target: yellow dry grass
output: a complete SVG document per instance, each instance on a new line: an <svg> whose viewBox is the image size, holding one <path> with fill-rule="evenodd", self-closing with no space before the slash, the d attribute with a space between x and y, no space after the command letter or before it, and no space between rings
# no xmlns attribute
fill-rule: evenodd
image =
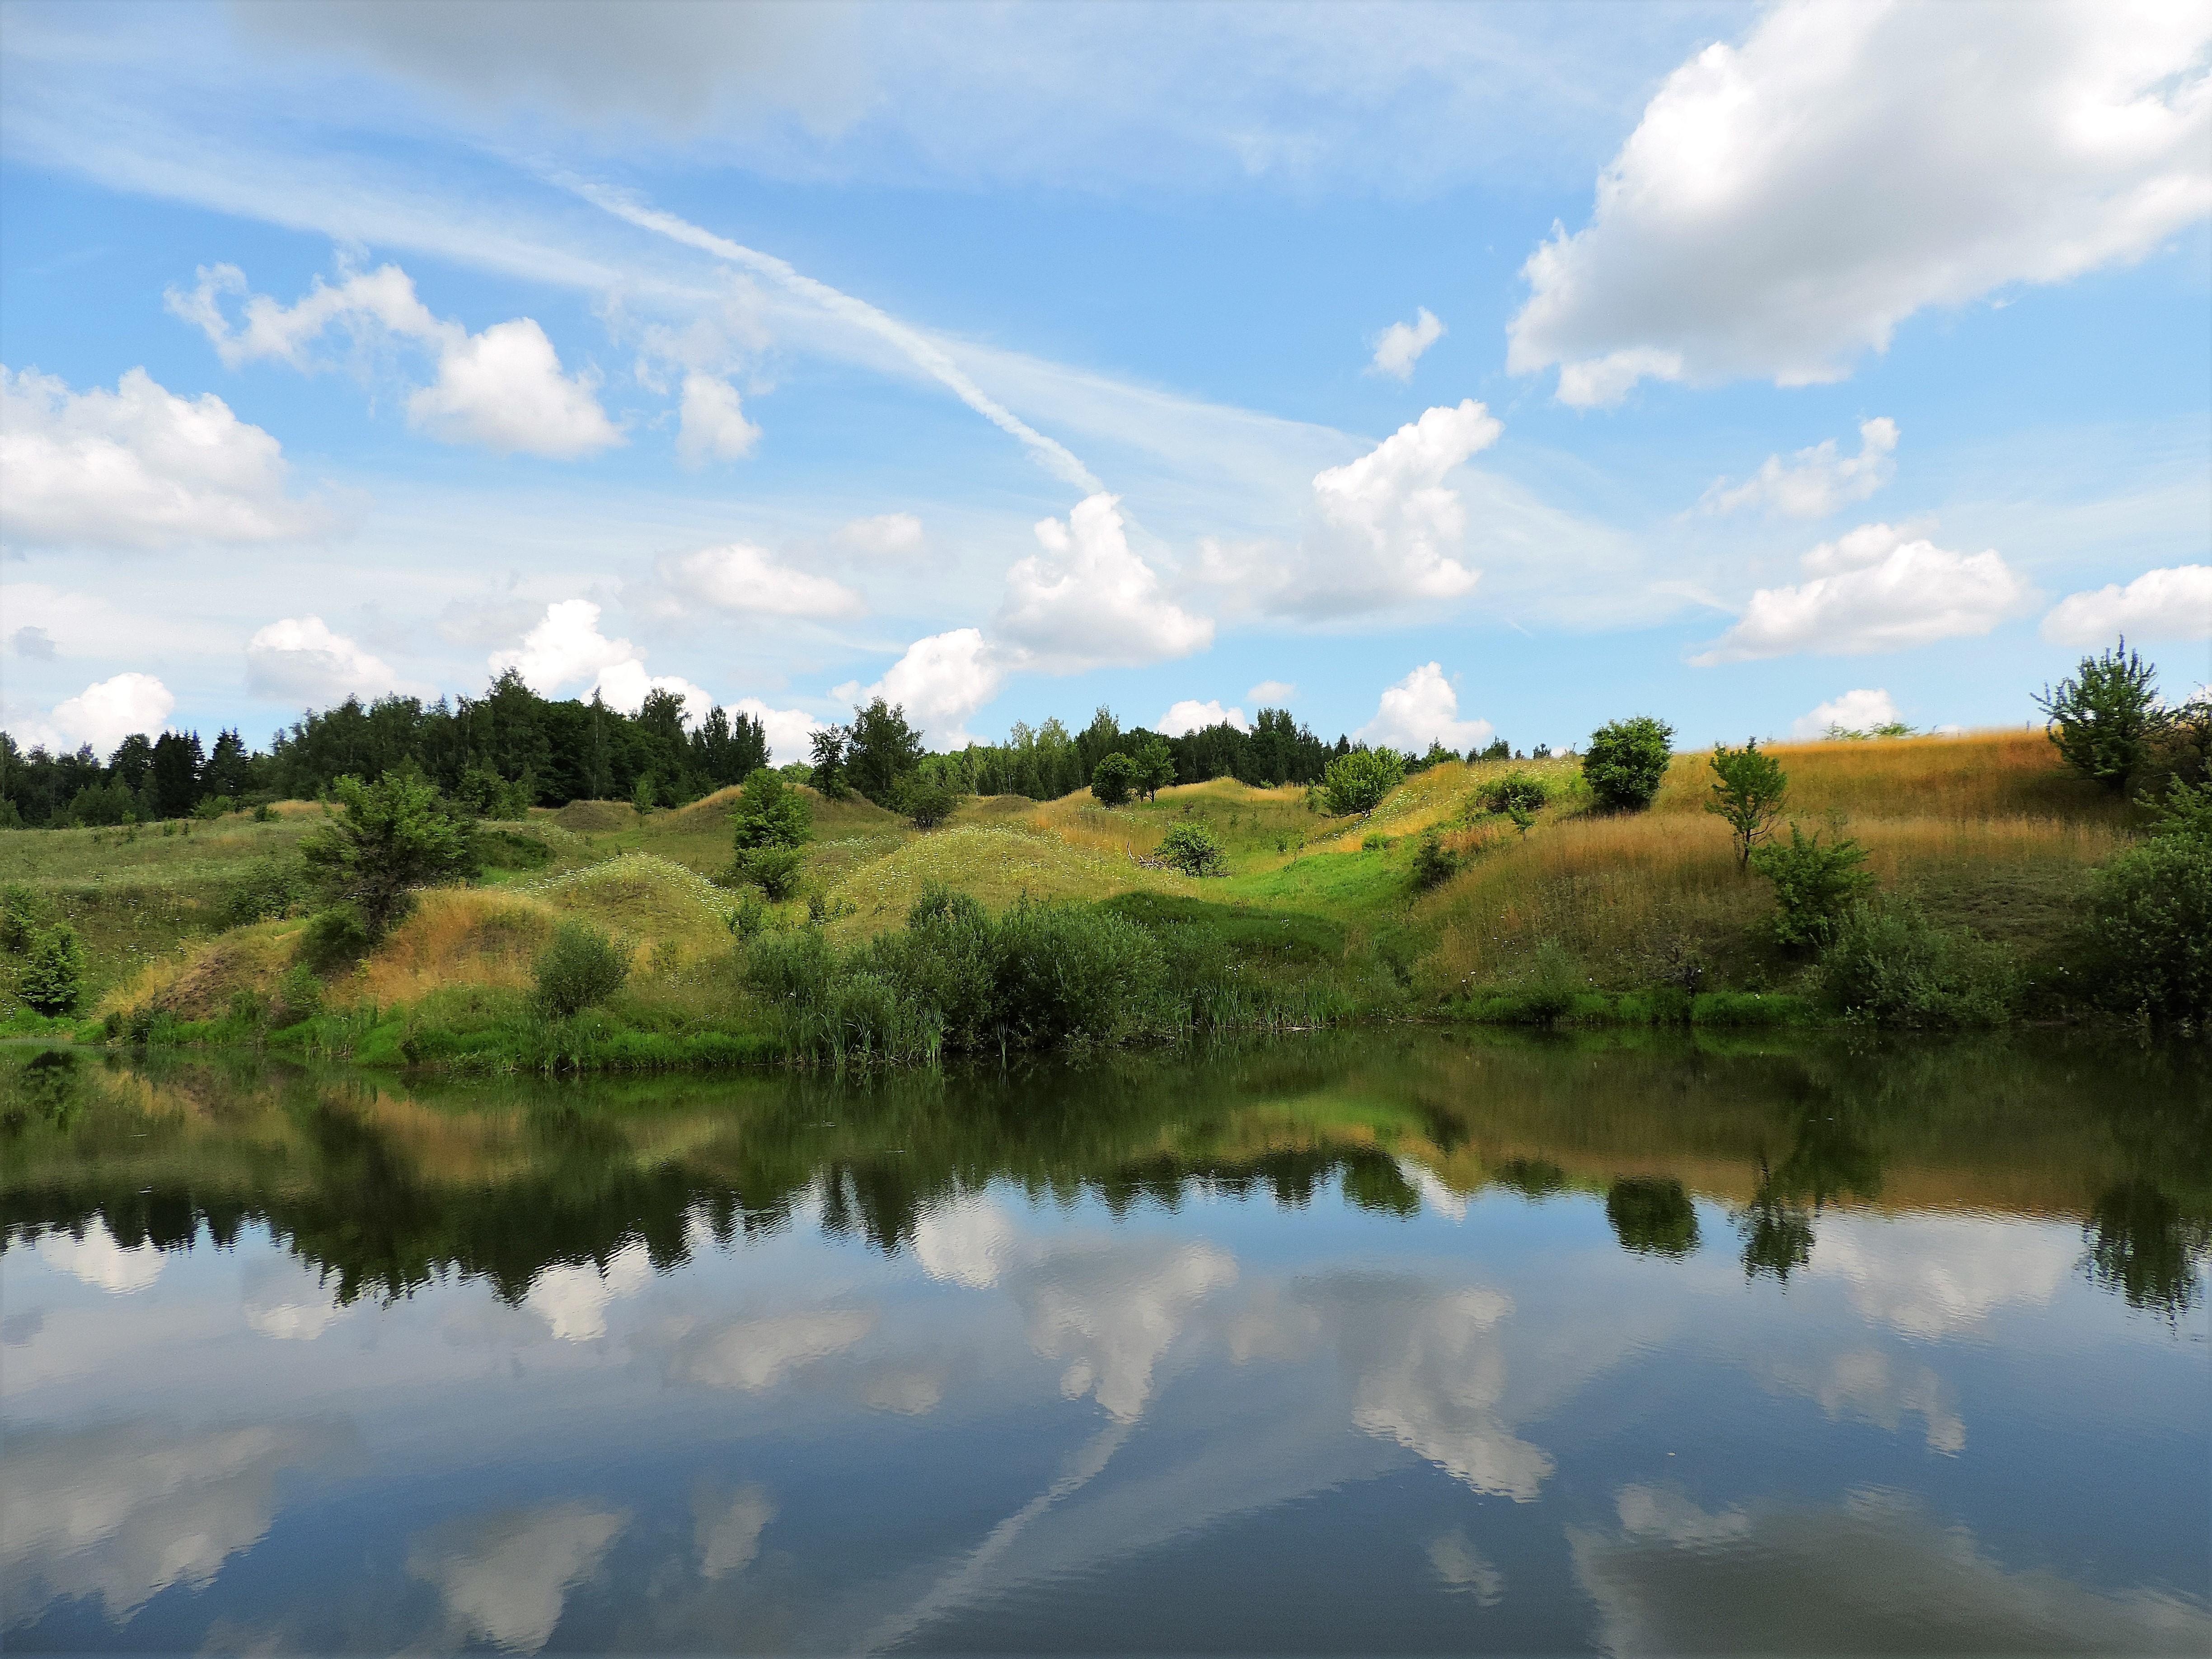
<svg viewBox="0 0 2212 1659"><path fill-rule="evenodd" d="M1737 969L1764 954L1764 924L1773 904L1768 883L1739 868L1727 825L1702 810L1711 778L1705 755L1679 756L1650 813L1579 817L1542 824L1524 841L1495 834L1463 872L1417 904L1414 915L1438 930L1428 975L1436 988L1509 979L1541 940L1557 940L1602 981L1630 985L1648 977L1658 958L1681 945ZM1994 933L2032 932L2090 867L2115 853L2125 836L2122 817L2105 799L2064 775L2041 733L1998 732L1964 738L1780 745L1772 750L1790 775L1787 817L1831 835L1838 829L1868 849L1868 868L1884 888L1920 891L1939 911Z"/></svg>
<svg viewBox="0 0 2212 1659"><path fill-rule="evenodd" d="M629 853L570 873L510 890L542 902L556 912L586 916L635 945L667 946L686 959L726 947L729 937L724 919L732 905L730 896L696 872L670 860L649 853Z"/></svg>
<svg viewBox="0 0 2212 1659"><path fill-rule="evenodd" d="M556 908L542 900L497 890L447 889L426 892L410 915L394 929L344 984L345 992L383 1005L415 1000L431 991L461 983L520 988L532 983L532 962L558 921Z"/></svg>
<svg viewBox="0 0 2212 1659"><path fill-rule="evenodd" d="M234 995L240 991L268 994L291 962L301 923L263 923L234 930L210 941L187 945L152 962L104 997L94 1012L128 1012L148 1006L181 1020L204 1020L228 1013Z"/></svg>

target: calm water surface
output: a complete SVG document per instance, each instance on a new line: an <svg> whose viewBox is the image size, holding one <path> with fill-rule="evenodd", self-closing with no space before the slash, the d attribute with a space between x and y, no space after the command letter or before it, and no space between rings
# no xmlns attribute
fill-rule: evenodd
<svg viewBox="0 0 2212 1659"><path fill-rule="evenodd" d="M2203 1292L2212 1146L2206 1069L2187 1054L2013 1042L1913 1048L1547 1042L1386 1035L945 1080L751 1079L459 1088L263 1067L0 1053L0 1635L13 1651L2212 1651L2212 1379Z"/></svg>

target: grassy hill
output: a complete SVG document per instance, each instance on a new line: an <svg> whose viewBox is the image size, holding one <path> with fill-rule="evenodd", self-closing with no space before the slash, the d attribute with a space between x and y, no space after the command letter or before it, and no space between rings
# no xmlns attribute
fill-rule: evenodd
<svg viewBox="0 0 2212 1659"><path fill-rule="evenodd" d="M1650 811L1626 816L1595 813L1572 759L1444 764L1413 776L1364 819L1326 817L1299 788L1261 789L1219 779L1109 811L1085 793L1042 803L1008 796L973 799L928 833L864 800L808 799L815 823L800 896L777 908L770 925L799 929L812 919L839 949L901 927L920 894L942 884L1002 915L1028 900L1089 905L1186 939L1200 930L1234 962L1333 981L1343 1011L1431 1014L1523 981L1540 964L1594 994L1668 984L1716 992L1785 993L1802 986L1808 964L1772 941L1769 884L1737 866L1725 824L1702 811L1710 772L1700 753L1677 756ZM732 789L678 809L641 814L626 803L582 801L490 829L496 864L477 887L434 891L362 961L325 977L314 997L326 1018L510 1023L525 1019L534 957L564 915L591 919L630 952L633 978L605 1017L649 1030L695 1034L746 1023L730 890L714 884L730 866ZM2067 774L2039 732L1777 746L1790 780L1787 816L1826 835L1856 837L1884 890L1912 896L1932 917L2002 943L2033 971L2063 954L2088 872L2127 842L2131 807ZM323 809L288 802L265 823L239 817L126 830L0 831L0 882L26 889L41 916L73 922L87 945L88 1007L129 1021L204 1022L295 994L305 901L289 919L229 927L240 884L283 868ZM1162 866L1155 854L1169 830L1202 823L1226 850L1226 875L1201 881ZM1486 790L1510 772L1540 779L1552 796L1525 833L1486 806ZM1415 884L1415 853L1431 834L1457 860L1457 872L1424 890Z"/></svg>

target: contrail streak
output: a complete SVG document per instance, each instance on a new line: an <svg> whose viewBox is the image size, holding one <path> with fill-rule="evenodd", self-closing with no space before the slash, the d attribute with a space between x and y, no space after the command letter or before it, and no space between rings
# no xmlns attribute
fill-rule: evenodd
<svg viewBox="0 0 2212 1659"><path fill-rule="evenodd" d="M587 180L562 177L559 181L583 198L624 221L765 276L835 316L884 339L978 413L1024 445L1048 471L1092 495L1105 487L1074 454L1059 442L1036 431L981 389L927 337L872 305L805 275L783 260L744 246L667 212L641 204L625 194Z"/></svg>

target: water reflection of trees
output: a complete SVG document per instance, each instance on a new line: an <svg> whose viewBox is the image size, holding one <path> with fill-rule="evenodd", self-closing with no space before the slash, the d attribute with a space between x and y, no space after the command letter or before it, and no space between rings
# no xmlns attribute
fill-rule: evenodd
<svg viewBox="0 0 2212 1659"><path fill-rule="evenodd" d="M2202 1220L2185 1218L2179 1204L2148 1179L2137 1179L2110 1188L2096 1202L2082 1231L2088 1247L2082 1266L2094 1282L2121 1294L2130 1306L2156 1312L2175 1321L2192 1308L2199 1297L2198 1265L2212 1245L2212 1232Z"/></svg>
<svg viewBox="0 0 2212 1659"><path fill-rule="evenodd" d="M1808 1262L1824 1206L1876 1198L1900 1157L1925 1192L1930 1145L1994 1188L2108 1171L2111 1189L2086 1212L2084 1272L2132 1304L2175 1315L2196 1304L2212 1195L2212 1131L2197 1075L2179 1061L2117 1057L2102 1066L2003 1049L1723 1054L1654 1045L1601 1052L1480 1040L1462 1044L1354 1036L1154 1060L1118 1054L1009 1074L607 1080L585 1085L386 1084L222 1059L125 1066L114 1055L37 1054L0 1066L0 1228L106 1228L120 1248L231 1243L248 1223L263 1225L331 1281L341 1300L399 1296L446 1272L482 1278L518 1299L549 1265L600 1267L635 1246L665 1270L707 1237L724 1244L791 1226L796 1214L885 1252L908 1249L932 1208L993 1182L1011 1183L1038 1202L1178 1207L1197 1190L1298 1206L1330 1190L1374 1214L1407 1216L1491 1184L1534 1200L1595 1188L1624 1249L1665 1259L1699 1247L1697 1208L1668 1158L1757 1170L1753 1193L1731 1210L1747 1274L1786 1280ZM1632 1147L1646 1173L1610 1182L1591 1171L1612 1144Z"/></svg>

